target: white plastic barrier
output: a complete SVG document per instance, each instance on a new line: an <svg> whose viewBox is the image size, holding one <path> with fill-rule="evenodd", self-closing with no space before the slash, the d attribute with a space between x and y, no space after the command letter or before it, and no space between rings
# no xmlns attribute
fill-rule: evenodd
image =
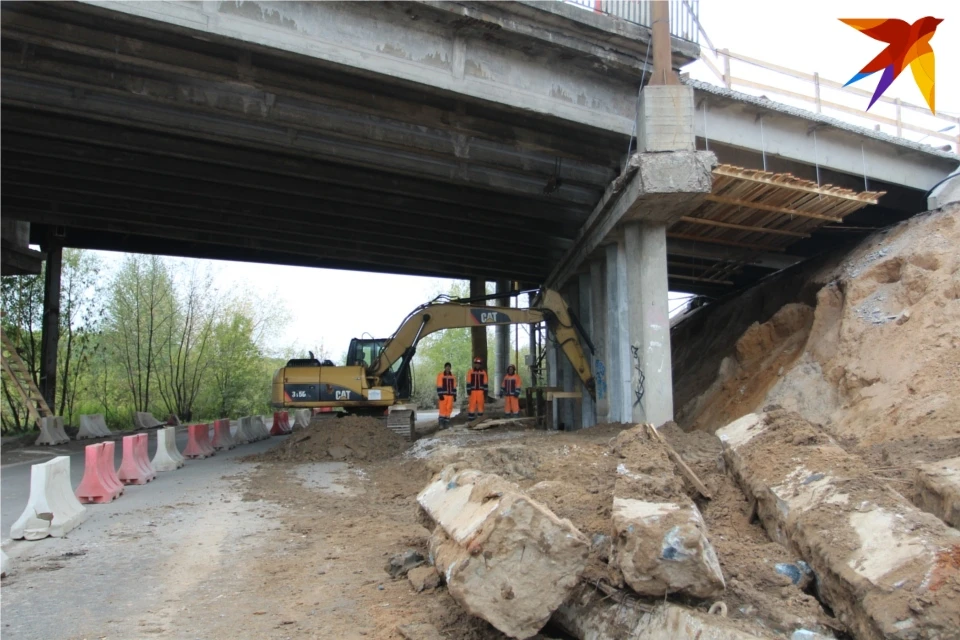
<svg viewBox="0 0 960 640"><path fill-rule="evenodd" d="M232 436L233 434L234 442L238 445L246 444L251 441L245 431L244 427L243 418L236 420L231 420Z"/></svg>
<svg viewBox="0 0 960 640"><path fill-rule="evenodd" d="M19 518L12 526L10 536L15 539L39 540L48 536L61 537L83 522L87 515L87 510L78 500L74 494L70 478L70 458L66 456L59 456L45 463L33 465L31 469L31 488L27 506Z"/></svg>
<svg viewBox="0 0 960 640"><path fill-rule="evenodd" d="M62 429L62 418L55 416L50 416L41 418L40 431L40 435L34 444L39 445L55 445L67 443L71 440Z"/></svg>
<svg viewBox="0 0 960 640"><path fill-rule="evenodd" d="M157 430L157 446L155 454L152 460L152 465L155 470L161 472L172 471L184 466L185 462L183 458L180 454L175 441L175 431L176 427L171 426Z"/></svg>
<svg viewBox="0 0 960 640"><path fill-rule="evenodd" d="M311 419L311 409L299 409L294 411L294 420L293 429L304 429L309 426Z"/></svg>
<svg viewBox="0 0 960 640"><path fill-rule="evenodd" d="M257 440L268 439L271 437L269 429L266 425L265 416L253 416L252 419L253 429ZM273 420L271 418L267 420Z"/></svg>
<svg viewBox="0 0 960 640"><path fill-rule="evenodd" d="M91 438L110 437L112 434L105 424L105 420L103 414L93 414L89 415L80 415L80 427L76 440Z"/></svg>
<svg viewBox="0 0 960 640"><path fill-rule="evenodd" d="M135 412L134 418L135 428L137 430L149 429L164 426L165 423L158 421L150 412Z"/></svg>

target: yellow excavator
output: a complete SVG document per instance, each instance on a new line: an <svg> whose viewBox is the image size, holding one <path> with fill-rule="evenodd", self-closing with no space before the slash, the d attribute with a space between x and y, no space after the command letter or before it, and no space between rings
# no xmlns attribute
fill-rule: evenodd
<svg viewBox="0 0 960 640"><path fill-rule="evenodd" d="M347 362L342 366L312 358L291 360L274 374L272 389L272 405L276 408L339 408L347 414L387 416L388 427L406 437L412 437L416 420L416 405L403 404L412 394L411 365L419 340L433 332L453 328L536 323L545 322L591 395L596 393L589 360L581 345L581 337L592 353L593 346L574 315L556 290L541 289L532 308L522 308L486 306L481 302L487 298L467 299L449 299L441 297L419 307L409 314L394 334L388 339L352 338L347 354Z"/></svg>

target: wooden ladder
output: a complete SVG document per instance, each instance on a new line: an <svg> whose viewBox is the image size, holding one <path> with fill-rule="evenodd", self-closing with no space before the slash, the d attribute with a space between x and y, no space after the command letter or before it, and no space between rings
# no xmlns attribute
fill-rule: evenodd
<svg viewBox="0 0 960 640"><path fill-rule="evenodd" d="M6 373L27 409L31 419L40 427L42 417L49 417L53 414L35 383L29 371L10 340L0 327L0 342L2 342L2 349L0 349L0 363L2 370Z"/></svg>

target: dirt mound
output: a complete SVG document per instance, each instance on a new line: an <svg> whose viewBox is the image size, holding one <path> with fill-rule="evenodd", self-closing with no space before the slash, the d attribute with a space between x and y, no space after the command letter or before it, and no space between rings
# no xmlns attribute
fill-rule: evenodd
<svg viewBox="0 0 960 640"><path fill-rule="evenodd" d="M755 309L761 320L726 338L726 345L687 339L682 348L692 353L707 350L724 354L720 363L714 366L712 383L705 386L683 368L676 375L677 397L684 400L677 419L684 427L713 431L732 420L775 403L820 425L849 448L866 448L913 438L919 434L931 444L960 436L955 417L960 410L960 396L956 392L956 374L960 367L960 260L956 248L960 242L960 207L947 210L919 215L891 229L872 235L845 256L831 258L807 268L802 284L794 275L785 275L804 304L782 304L778 311ZM712 309L705 308L696 323L701 333L723 330L745 306L757 305L757 293L747 292ZM700 390L692 397L683 387L696 382ZM935 445L923 453L928 459L939 447ZM785 288L772 280L766 287ZM689 328L679 331L688 338Z"/></svg>
<svg viewBox="0 0 960 640"><path fill-rule="evenodd" d="M306 429L297 431L278 446L261 454L247 457L244 461L261 462L266 461L303 463L336 460L378 461L398 455L408 448L409 444L405 439L388 429L381 418L349 416L340 419L315 421Z"/></svg>

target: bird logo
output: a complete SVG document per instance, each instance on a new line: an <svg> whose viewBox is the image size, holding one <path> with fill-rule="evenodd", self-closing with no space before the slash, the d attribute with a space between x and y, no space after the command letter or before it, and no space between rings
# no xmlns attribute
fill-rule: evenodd
<svg viewBox="0 0 960 640"><path fill-rule="evenodd" d="M909 65L917 85L931 111L935 116L935 57L930 41L942 19L927 16L911 24L899 19L839 19L844 23L875 39L889 45L846 83L845 87L879 71L883 72L876 89L867 108L868 111L901 72Z"/></svg>

